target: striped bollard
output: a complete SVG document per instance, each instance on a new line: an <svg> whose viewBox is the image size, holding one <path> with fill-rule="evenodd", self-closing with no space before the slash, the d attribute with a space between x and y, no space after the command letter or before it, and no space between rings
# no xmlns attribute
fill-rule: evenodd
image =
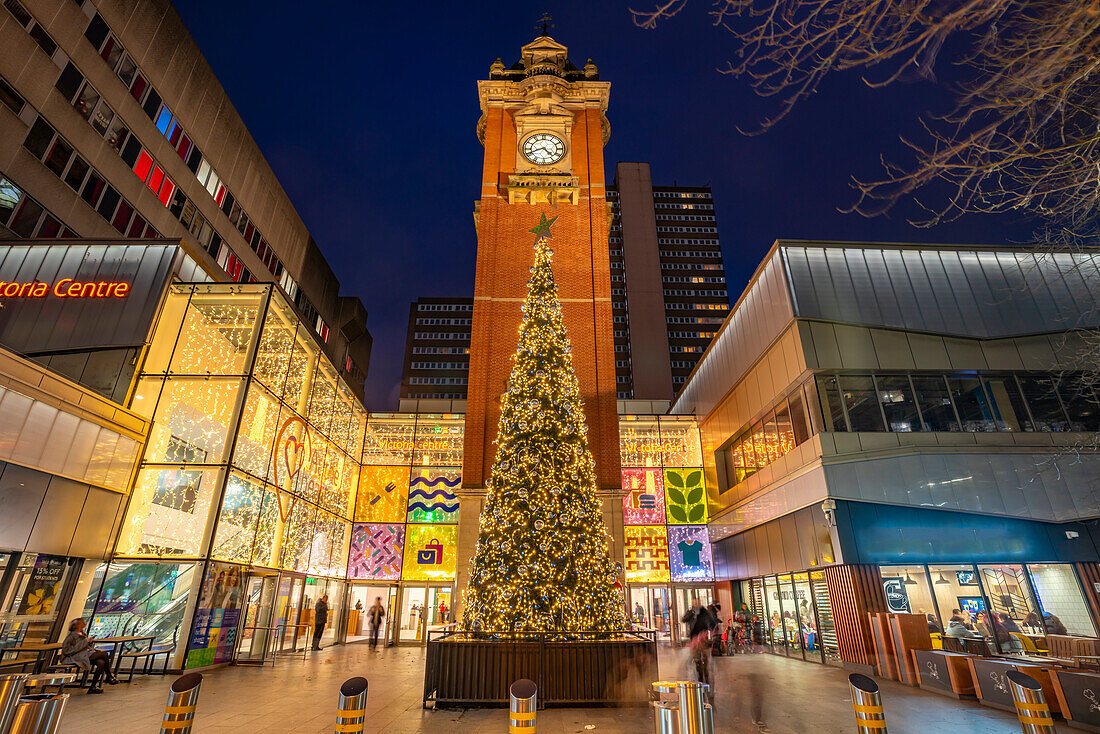
<svg viewBox="0 0 1100 734"><path fill-rule="evenodd" d="M849 676L853 708L859 734L886 734L887 730L885 718L878 685L874 680L867 676L854 673Z"/></svg>
<svg viewBox="0 0 1100 734"><path fill-rule="evenodd" d="M354 677L345 681L340 689L338 700L338 706L335 730L336 734L348 733L355 734L362 734L365 726L365 713L368 682L364 677Z"/></svg>
<svg viewBox="0 0 1100 734"><path fill-rule="evenodd" d="M200 688L203 678L200 673L190 673L177 678L171 686L169 696L161 726L160 734L189 734L192 727Z"/></svg>
<svg viewBox="0 0 1100 734"><path fill-rule="evenodd" d="M1006 672L1019 721L1025 734L1055 734L1054 721L1048 704L1046 703L1041 684L1032 677L1015 670Z"/></svg>
<svg viewBox="0 0 1100 734"><path fill-rule="evenodd" d="M509 688L510 698L509 734L536 734L537 687L530 679L521 679L514 682Z"/></svg>

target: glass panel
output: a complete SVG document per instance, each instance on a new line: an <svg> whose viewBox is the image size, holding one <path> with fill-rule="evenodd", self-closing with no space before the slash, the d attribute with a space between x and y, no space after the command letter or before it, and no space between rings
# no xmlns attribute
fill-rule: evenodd
<svg viewBox="0 0 1100 734"><path fill-rule="evenodd" d="M195 467L183 468L145 467L140 470L131 497L126 519L120 534L118 552L122 555L150 556L199 556L202 550L202 543L210 517L211 504L223 472L219 469Z"/></svg>
<svg viewBox="0 0 1100 734"><path fill-rule="evenodd" d="M1058 386L1059 393L1069 418L1071 431L1086 432L1094 432L1100 430L1100 413L1094 388L1089 379L1084 378L1078 374L1066 374L1061 376Z"/></svg>
<svg viewBox="0 0 1100 734"><path fill-rule="evenodd" d="M783 575L778 577L777 583L782 609L782 639L788 656L802 657L799 635L800 631L797 620L797 612L798 600L795 598L791 575Z"/></svg>
<svg viewBox="0 0 1100 734"><path fill-rule="evenodd" d="M940 375L912 375L912 381L921 414L925 425L929 431L954 432L960 431L951 402L944 377Z"/></svg>
<svg viewBox="0 0 1100 734"><path fill-rule="evenodd" d="M813 608L813 597L810 588L808 574L803 572L793 574L793 596L796 603L795 612L799 633L799 643L802 648L804 659L816 662L821 662L820 643L818 637L815 614Z"/></svg>
<svg viewBox="0 0 1100 734"><path fill-rule="evenodd" d="M628 526L624 528L625 552L625 576L628 582L669 582L670 574L666 527L662 526Z"/></svg>
<svg viewBox="0 0 1100 734"><path fill-rule="evenodd" d="M1038 635L1066 633L1091 636L1096 635L1096 630L1072 566L1068 564L1028 564L1028 570L1041 607L1042 621L1036 616L1025 618L1023 626L1023 632Z"/></svg>
<svg viewBox="0 0 1100 734"><path fill-rule="evenodd" d="M713 581L714 577L712 551L706 525L696 526L672 526L668 528L668 540L671 563L671 578L674 582L697 581Z"/></svg>
<svg viewBox="0 0 1100 734"><path fill-rule="evenodd" d="M278 510L272 489L247 477L233 473L228 480L211 553L213 557L223 560L269 566L272 536Z"/></svg>
<svg viewBox="0 0 1100 734"><path fill-rule="evenodd" d="M366 465L361 468L358 485L355 516L355 522L402 522L406 519L407 499L410 486L411 470L409 466L374 466Z"/></svg>
<svg viewBox="0 0 1100 734"><path fill-rule="evenodd" d="M785 654L784 635L782 612L779 589L776 578L772 576L764 578L763 597L765 608L765 627L767 639L766 644L770 646L770 651Z"/></svg>
<svg viewBox="0 0 1100 734"><path fill-rule="evenodd" d="M1018 378L1020 387L1033 419L1034 430L1045 432L1057 432L1069 430L1069 424L1055 389L1055 378L1021 375Z"/></svg>
<svg viewBox="0 0 1100 734"><path fill-rule="evenodd" d="M963 639L979 639L983 637L982 632L977 625L978 614L986 612L986 607L975 568L967 564L950 564L946 565L933 565L929 567L934 595L943 621L945 636ZM975 652L987 651L992 652L996 648L979 645L973 648Z"/></svg>
<svg viewBox="0 0 1100 734"><path fill-rule="evenodd" d="M922 426L908 377L904 375L877 375L875 379L878 389L879 398L885 415L888 429L893 432L907 432L922 431Z"/></svg>
<svg viewBox="0 0 1100 734"><path fill-rule="evenodd" d="M232 427L232 419L243 380L234 378L168 378L165 382L156 410L143 462L150 463L190 464L220 464L226 462L227 436Z"/></svg>
<svg viewBox="0 0 1100 734"><path fill-rule="evenodd" d="M751 579L751 596L753 616L751 626L752 641L754 646L764 646L765 650L771 650L770 622L765 601L765 587L762 579Z"/></svg>
<svg viewBox="0 0 1100 734"><path fill-rule="evenodd" d="M825 430L843 432L848 430L843 411L837 378L832 375L818 375L816 379L823 418L825 423Z"/></svg>
<svg viewBox="0 0 1100 734"><path fill-rule="evenodd" d="M624 415L619 417L619 426L621 466L628 467L661 467L661 441L657 418L653 416L632 416Z"/></svg>
<svg viewBox="0 0 1100 734"><path fill-rule="evenodd" d="M415 444L412 463L423 466L457 466L462 465L465 415L437 414L418 414L415 429Z"/></svg>
<svg viewBox="0 0 1100 734"><path fill-rule="evenodd" d="M873 381L870 375L841 375L838 380L848 416L850 431L862 431L879 432L884 430L882 416L880 411Z"/></svg>
<svg viewBox="0 0 1100 734"><path fill-rule="evenodd" d="M1012 375L991 376L986 375L982 378L987 392L993 403L993 407L996 417L1005 430L1014 431L1026 430L1030 432L1033 428L1023 398L1015 379Z"/></svg>
<svg viewBox="0 0 1100 734"><path fill-rule="evenodd" d="M665 496L663 471L657 468L629 468L622 470L622 485L627 494L623 498L624 523L628 525L651 525L665 522Z"/></svg>
<svg viewBox="0 0 1100 734"><path fill-rule="evenodd" d="M769 411L762 419L763 432L764 438L765 462L770 463L776 460L782 453L780 449L775 416L774 411Z"/></svg>
<svg viewBox="0 0 1100 734"><path fill-rule="evenodd" d="M275 397L257 382L251 382L242 415L232 462L234 466L264 480L270 480L274 462L280 458L273 455L273 448L277 434L287 421L293 419L293 414L287 409L281 406Z"/></svg>
<svg viewBox="0 0 1100 734"><path fill-rule="evenodd" d="M1020 636L1023 632L1021 626L1038 611L1035 607L1029 581L1022 565L1014 564L999 564L995 565L979 565L983 586L991 608L989 617L980 620L979 628L984 636L996 638L1003 653L1021 653L1025 651L1025 644Z"/></svg>
<svg viewBox="0 0 1100 734"><path fill-rule="evenodd" d="M308 420L310 424L327 436L331 428L334 413L333 406L336 394L335 383L337 379L335 372L327 362L320 362L315 369L310 394L308 413Z"/></svg>
<svg viewBox="0 0 1100 734"><path fill-rule="evenodd" d="M632 623L641 627L655 630L659 640L669 641L671 637L669 594L666 586L640 586L630 585L629 602Z"/></svg>
<svg viewBox="0 0 1100 734"><path fill-rule="evenodd" d="M838 645L831 607L831 601L823 572L817 571L809 572L817 618L820 645L824 654L826 664L842 665Z"/></svg>
<svg viewBox="0 0 1100 734"><path fill-rule="evenodd" d="M948 375L947 380L964 432L990 432L1005 430L1003 422L996 420L992 406L985 392L980 379L976 376Z"/></svg>
<svg viewBox="0 0 1100 734"><path fill-rule="evenodd" d="M703 472L701 468L669 468L664 471L665 501L668 524L693 524L706 523L708 518L707 498L704 486Z"/></svg>
<svg viewBox="0 0 1100 734"><path fill-rule="evenodd" d="M435 525L407 525L403 563L402 578L406 580L431 580L435 581L454 580L457 566L456 552L457 548L457 526Z"/></svg>
<svg viewBox="0 0 1100 734"><path fill-rule="evenodd" d="M402 600L399 630L399 640L404 641L420 641L424 639L423 621L424 608L427 603L427 588L423 586L405 586L402 591Z"/></svg>
<svg viewBox="0 0 1100 734"><path fill-rule="evenodd" d="M62 607L58 600L58 595L64 587L68 574L73 572L73 561L63 556L58 556L32 553L19 553L14 575L7 585L0 613L0 648L17 647L25 644L48 643L51 629ZM12 554L0 554L4 568L9 568L13 559Z"/></svg>
<svg viewBox="0 0 1100 734"><path fill-rule="evenodd" d="M415 415L406 414L371 413L366 428L362 464L367 465L381 465L410 464L412 458Z"/></svg>
<svg viewBox="0 0 1100 734"><path fill-rule="evenodd" d="M102 589L102 597L96 601L101 586L93 582L92 591L85 606L85 618L90 617L89 635L95 639L127 634L155 636L154 644L171 646L185 642L186 634L180 634L179 629L184 617L189 593L196 583L201 564L194 563L166 563L114 562L97 568L97 579L105 577ZM95 605L94 615L90 609L90 605Z"/></svg>
<svg viewBox="0 0 1100 734"><path fill-rule="evenodd" d="M810 430L808 418L803 401L801 389L789 397L790 416L793 433L793 441L794 445L799 445L810 437Z"/></svg>
<svg viewBox="0 0 1100 734"><path fill-rule="evenodd" d="M169 371L178 374L201 375L240 375L248 372L248 354L257 325L264 289L239 287L229 294L224 287L196 286L184 318L183 327L172 358Z"/></svg>
<svg viewBox="0 0 1100 734"><path fill-rule="evenodd" d="M659 420L661 449L661 463L665 466L697 466L702 464L702 459L698 427L694 418L686 416L661 416Z"/></svg>
<svg viewBox="0 0 1100 734"><path fill-rule="evenodd" d="M930 580L923 565L912 566L881 566L880 571L887 604L887 611L891 613L920 614L928 620L930 633L943 633L938 617L936 605L933 599Z"/></svg>
<svg viewBox="0 0 1100 734"><path fill-rule="evenodd" d="M751 427L752 439L756 460L756 465L762 467L767 465L767 458L766 441L763 429L763 423L757 422Z"/></svg>
<svg viewBox="0 0 1100 734"><path fill-rule="evenodd" d="M400 580L401 571L404 548L405 526L400 524L358 524L353 525L347 571L348 578L355 579L386 580Z"/></svg>
<svg viewBox="0 0 1100 734"><path fill-rule="evenodd" d="M393 610L389 604L389 587L378 585L352 585L349 594L349 603L352 607L349 611L346 634L348 642L373 640L375 644L381 639L383 646L388 638L389 622ZM380 619L380 624L372 631L369 614L376 604L382 609L383 615Z"/></svg>
<svg viewBox="0 0 1100 734"><path fill-rule="evenodd" d="M795 444L794 433L791 422L791 413L786 401L784 401L775 408L775 420L778 439L778 456L784 455L794 448Z"/></svg>

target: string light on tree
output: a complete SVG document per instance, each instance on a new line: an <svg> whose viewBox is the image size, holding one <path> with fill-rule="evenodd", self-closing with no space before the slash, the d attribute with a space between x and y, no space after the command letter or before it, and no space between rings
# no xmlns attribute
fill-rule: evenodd
<svg viewBox="0 0 1100 734"><path fill-rule="evenodd" d="M608 533L597 497L594 462L587 442L583 408L551 266L550 228L555 220L542 215L540 223L530 231L536 235L535 254L513 367L500 418L496 458L489 477L486 503L482 513L469 584L464 597L464 627L504 635L526 632L552 632L563 638L583 632L608 632L624 627L622 601L614 586L617 575L608 550Z"/></svg>

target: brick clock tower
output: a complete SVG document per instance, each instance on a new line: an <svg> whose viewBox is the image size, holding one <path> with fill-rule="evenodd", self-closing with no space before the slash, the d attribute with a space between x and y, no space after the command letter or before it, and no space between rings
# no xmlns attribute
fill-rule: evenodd
<svg viewBox="0 0 1100 734"><path fill-rule="evenodd" d="M477 252L458 547L458 589L464 589L476 540L485 484L494 460L501 403L511 371L534 252L531 230L543 214L556 220L552 228L553 269L585 409L590 449L593 453L605 517L612 539L612 560L623 561L621 483L608 245L609 213L605 192L603 148L611 135L606 113L611 84L599 80L597 68L590 60L581 70L568 60L566 47L544 34L522 48L520 60L507 69L499 59L490 66L489 80L477 82L481 111L476 131L485 151L480 196L475 205Z"/></svg>

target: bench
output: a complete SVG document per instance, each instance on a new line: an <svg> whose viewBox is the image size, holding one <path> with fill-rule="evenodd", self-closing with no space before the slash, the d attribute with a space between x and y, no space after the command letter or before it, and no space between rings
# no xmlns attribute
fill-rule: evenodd
<svg viewBox="0 0 1100 734"><path fill-rule="evenodd" d="M166 675L173 647L162 646L144 650L138 650L122 653L119 657L119 664L116 670L122 674L122 660L129 660L131 664L129 669L125 671L128 677L126 682L131 682L137 671L138 662L143 660L141 674L147 674ZM164 655L164 664L160 671L154 671L156 657Z"/></svg>

